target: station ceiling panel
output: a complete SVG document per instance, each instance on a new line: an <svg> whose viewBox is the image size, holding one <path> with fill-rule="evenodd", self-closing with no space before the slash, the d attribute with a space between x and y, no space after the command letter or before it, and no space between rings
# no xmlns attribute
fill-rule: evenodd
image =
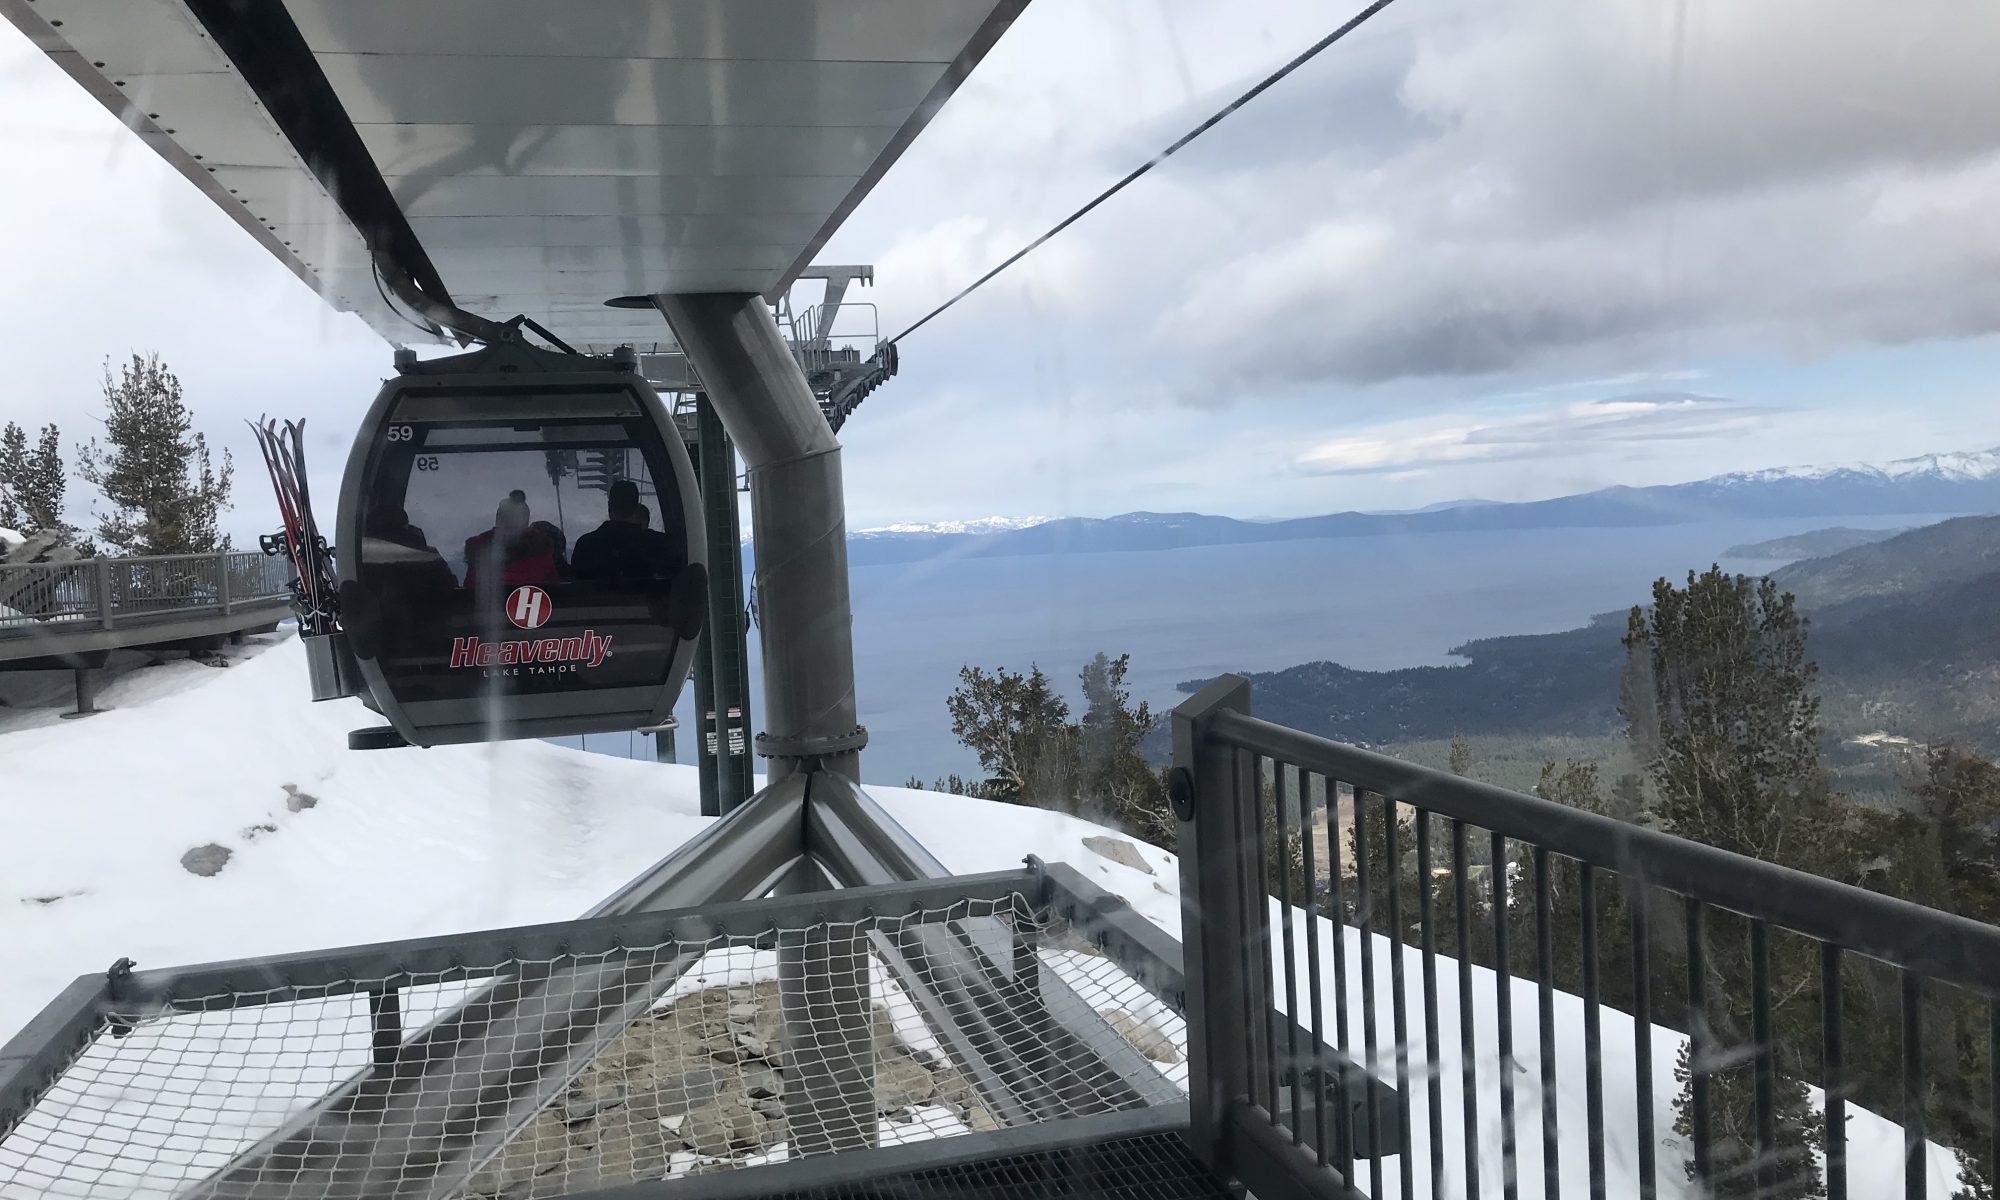
<svg viewBox="0 0 2000 1200"><path fill-rule="evenodd" d="M575 343L652 345L668 338L656 312L603 306L611 296L698 291L782 292L1027 3L1023 0L429 0L285 0L283 7L438 277L460 307L497 319L524 312ZM182 0L0 0L0 12L337 309L356 312L393 343L430 340L381 295L365 240L283 129L194 7Z"/></svg>

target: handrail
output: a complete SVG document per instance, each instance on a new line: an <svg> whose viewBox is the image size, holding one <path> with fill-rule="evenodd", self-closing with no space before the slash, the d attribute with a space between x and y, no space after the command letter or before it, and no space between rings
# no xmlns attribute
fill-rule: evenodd
<svg viewBox="0 0 2000 1200"><path fill-rule="evenodd" d="M2000 994L2000 928L1790 868L1677 837L1667 833L1339 743L1235 711L1221 710L1209 717L1208 734L1226 745L1271 756L1288 764L1536 846L1749 918L1767 921L1934 979Z"/></svg>
<svg viewBox="0 0 2000 1200"><path fill-rule="evenodd" d="M0 635L47 637L55 628L110 628L122 616L162 617L191 612L231 612L244 605L260 605L289 598L289 569L283 561L254 551L225 550L205 553L72 559L64 562L0 563L0 605L14 611L0 614Z"/></svg>
<svg viewBox="0 0 2000 1200"><path fill-rule="evenodd" d="M1446 1125L1458 1123L1465 1194L1479 1196L1482 1170L1512 1191L1522 1139L1540 1136L1546 1188L1565 1174L1557 1147L1578 1132L1564 1110L1582 1084L1585 1153L1593 1194L1657 1195L1659 1176L1683 1171L1700 1186L1751 1173L1773 1195L1783 1176L1846 1200L1850 1168L1867 1194L1885 1194L1879 1159L1849 1158L1850 1105L1901 1123L1903 1195L1921 1200L1940 1149L1926 1131L1934 1111L1987 1113L1943 1127L1953 1150L1992 1162L2000 1074L1930 1047L1941 1031L1989 1024L1988 1055L2000 1055L2000 928L1631 823L1427 768L1252 717L1248 680L1223 675L1174 710L1170 798L1179 817L1186 973L1191 1011L1283 1014L1236 1030L1189 1022L1191 1140L1202 1161L1250 1182L1332 1197L1356 1180L1361 1157L1297 1081L1325 1074L1324 1037L1394 1077L1398 1095L1426 1092L1422 1120L1403 1118L1393 1132L1405 1169L1427 1157L1433 1182L1446 1176ZM1848 993L1862 999L1867 1020L1900 1023L1900 1039L1877 1028L1857 1055L1843 1045ZM1658 1083L1683 1091L1682 1140L1660 1138ZM1535 1098L1517 1097L1516 1076L1533 1072L1528 1042L1540 1060ZM1780 1099L1810 1087L1819 1095L1780 1123ZM1717 1108L1716 1088L1748 1100L1748 1113ZM1781 1013L1817 1009L1817 1046L1810 1017L1780 1022ZM1630 1106L1615 1120L1606 1099L1622 1091ZM1371 1160L1369 1195L1382 1195L1379 1166ZM1666 1031L1686 1039L1675 1067ZM1448 1117L1445 1091L1453 1079L1460 1093ZM1607 1067L1631 1049L1615 1085ZM1277 1152L1287 1142L1317 1156Z"/></svg>

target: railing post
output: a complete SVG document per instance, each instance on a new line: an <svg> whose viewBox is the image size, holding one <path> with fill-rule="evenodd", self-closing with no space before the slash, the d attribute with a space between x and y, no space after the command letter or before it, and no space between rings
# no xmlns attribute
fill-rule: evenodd
<svg viewBox="0 0 2000 1200"><path fill-rule="evenodd" d="M216 553L217 573L217 595L222 614L226 616L232 612L231 565L231 553L225 551Z"/></svg>
<svg viewBox="0 0 2000 1200"><path fill-rule="evenodd" d="M115 623L110 560L100 555L94 561L94 586L100 624L103 629L112 629Z"/></svg>
<svg viewBox="0 0 2000 1200"><path fill-rule="evenodd" d="M1257 803L1254 787L1245 793L1238 753L1209 739L1208 722L1217 711L1250 711L1249 681L1224 674L1174 710L1172 715L1174 756L1169 792L1179 823L1182 932L1186 968L1191 1139L1195 1153L1221 1175L1232 1172L1228 1113L1232 1104L1249 1097L1252 1065L1242 1030L1259 1024L1270 1007L1269 980L1256 978L1246 969L1245 948L1258 946L1268 923L1268 907L1246 903L1250 896L1263 894L1262 880L1246 880L1241 842L1242 805Z"/></svg>

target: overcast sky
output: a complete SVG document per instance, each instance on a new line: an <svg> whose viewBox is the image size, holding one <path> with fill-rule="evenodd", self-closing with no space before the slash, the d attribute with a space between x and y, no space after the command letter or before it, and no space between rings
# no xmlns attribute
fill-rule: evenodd
<svg viewBox="0 0 2000 1200"><path fill-rule="evenodd" d="M1261 516L1417 506L1451 498L1526 499L1617 483L1673 482L1738 469L2000 447L2000 244L1993 214L2000 209L2000 6L1985 0L1920 0L1891 9L1854 0L1405 0L903 345L903 372L870 400L844 434L852 526L1010 514L1106 515L1143 508ZM0 24L0 341L9 365L0 417L90 435L104 359L157 350L180 375L209 435L254 467L242 416L309 416L321 465L335 468L388 363L389 348L354 318L333 313L11 29ZM874 263L885 334L919 315L1341 20L1341 10L1301 0L1041 0L1027 12L827 248L822 261ZM239 473L239 532L273 524L262 478Z"/></svg>

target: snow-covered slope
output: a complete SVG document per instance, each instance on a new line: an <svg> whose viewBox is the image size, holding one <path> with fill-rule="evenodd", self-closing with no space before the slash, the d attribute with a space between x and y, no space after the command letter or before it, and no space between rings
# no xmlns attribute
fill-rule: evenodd
<svg viewBox="0 0 2000 1200"><path fill-rule="evenodd" d="M185 661L130 672L103 690L101 717L58 722L59 706L0 710L0 1041L9 1036L72 979L128 956L145 968L560 919L580 914L702 828L695 771L578 752L539 742L368 752L346 750L346 731L377 720L356 702L308 703L301 647L287 635L254 640L223 669ZM1154 897L1148 877L1084 851L1079 838L1104 831L1062 815L885 787L871 792L955 870L978 871L1016 867L1027 853L1078 861L1117 890ZM210 843L232 851L221 872L204 879L181 867L183 853ZM1173 907L1155 905L1149 915L1177 922Z"/></svg>
<svg viewBox="0 0 2000 1200"><path fill-rule="evenodd" d="M345 731L368 718L355 703L308 704L299 645L275 636L234 655L225 669L184 662L134 672L104 692L112 713L62 724L0 708L0 1040L11 1034L71 979L128 956L149 967L556 919L577 915L701 828L694 770L585 754L541 743L362 753L345 750ZM1180 909L1174 857L1148 845L1137 848L1152 873L1103 859L1081 841L1104 830L1059 814L934 793L870 786L871 794L954 871L1009 869L1030 853L1074 864L1178 937ZM1472 972L1482 1178L1500 1177L1499 1079L1514 1080L1521 1196L1541 1196L1536 992L1531 981L1513 982L1514 1063L1496 1060L1496 977L1481 967ZM1420 961L1405 948L1415 1194L1460 1197L1463 1158L1456 965L1441 957L1437 964L1446 1177L1429 1179ZM1636 1195L1632 1020L1608 1009L1602 1018L1608 1195ZM1588 1193L1580 1000L1559 995L1556 1014L1563 1195ZM1365 1020L1358 960L1366 947L1375 955L1377 1075L1396 1079L1396 1041L1389 992L1395 946L1346 929L1348 1027L1359 1045ZM1895 1195L1901 1175L1900 1130L1877 1116L1850 1108L1850 1190L1855 1196ZM1670 1130L1680 1034L1650 1029L1662 1197L1688 1196L1679 1165L1687 1150ZM212 843L232 852L219 873L199 878L180 865L185 851ZM1950 1154L1931 1146L1932 1195L1949 1195L1956 1176ZM1375 1194L1397 1195L1399 1163L1389 1159ZM1332 962L1335 930L1320 924L1321 960ZM1327 968L1327 1025L1340 1001Z"/></svg>

